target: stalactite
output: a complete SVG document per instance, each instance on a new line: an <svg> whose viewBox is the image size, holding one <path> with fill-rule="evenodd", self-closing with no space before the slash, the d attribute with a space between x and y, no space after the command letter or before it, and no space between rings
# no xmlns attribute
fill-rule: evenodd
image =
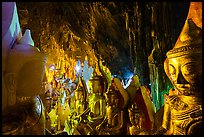
<svg viewBox="0 0 204 137"><path fill-rule="evenodd" d="M169 26L170 19L169 19L167 14L169 9L168 10L168 6L169 5L164 2L161 3L157 2L153 4L152 11L152 30L153 34L152 32L153 49L151 54L149 57L149 64L150 74L151 88L153 100L157 110L161 107L163 106L163 101L164 103L163 97L164 93L168 93L168 91L171 86L171 85L163 69L163 64L164 60L166 57L165 55L167 50L169 50L170 44L171 44ZM158 13L162 13L163 14L158 14Z"/></svg>
<svg viewBox="0 0 204 137"><path fill-rule="evenodd" d="M149 81L148 65L147 56L147 47L150 45L146 45L146 32L145 25L146 17L145 9L146 11L145 4L140 2L135 2L134 4L133 11L133 15L131 23L133 23L129 26L132 26L132 44L133 50L131 51L134 59L134 64L135 70L134 68L134 73L140 77L140 81L142 85L148 85Z"/></svg>
<svg viewBox="0 0 204 137"><path fill-rule="evenodd" d="M76 52L82 56L86 54L89 57L93 56L93 65L97 60L92 49L94 45L99 49L99 53L107 63L108 58L113 54L109 48L116 49L119 56L115 59L111 59L112 61L110 67L113 70L117 70L119 65L122 65L115 60L119 58L125 63L124 58L121 57L124 47L128 50L126 58L130 58L132 61L133 70L135 69L134 73L138 75L141 81L140 81L142 85L146 85L151 84L151 91L153 96L157 96L156 100L159 108L162 105L159 93L163 94L163 91L167 89L166 85L168 85L168 79L163 71L163 62L166 56L165 55L168 50L172 48L172 33L174 30L170 26L173 21L171 17L171 4L164 2L150 2L146 3L142 2L114 3L97 2L85 3L62 3L64 4L44 2L46 3L31 3L34 5L23 3L19 3L20 7L19 8L24 6L28 8L20 8L24 10L28 9L29 19L27 24L35 32L32 35L36 46L46 53L48 53L54 57L53 51L57 49L57 45L63 48L69 57L73 59L76 58ZM111 43L114 48L105 45L107 45ZM114 68L116 63L118 65L116 69ZM123 17L121 21L121 13ZM28 26L24 26L25 29ZM87 53L84 53L85 49ZM118 52L122 50L122 52Z"/></svg>

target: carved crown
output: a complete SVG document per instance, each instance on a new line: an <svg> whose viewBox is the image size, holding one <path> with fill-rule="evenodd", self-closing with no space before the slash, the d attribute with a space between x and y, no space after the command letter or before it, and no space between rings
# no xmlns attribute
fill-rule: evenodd
<svg viewBox="0 0 204 137"><path fill-rule="evenodd" d="M167 52L167 54L166 54L168 58L179 57L179 56L188 55L194 53L199 54L201 53L202 55L202 29L197 26L196 25L193 21L192 19L187 19L185 23L181 33L173 49Z"/></svg>
<svg viewBox="0 0 204 137"><path fill-rule="evenodd" d="M180 56L192 54L202 54L202 2L191 2L190 5L188 15L183 28L177 41L173 49L167 52L167 57L170 58L178 57Z"/></svg>

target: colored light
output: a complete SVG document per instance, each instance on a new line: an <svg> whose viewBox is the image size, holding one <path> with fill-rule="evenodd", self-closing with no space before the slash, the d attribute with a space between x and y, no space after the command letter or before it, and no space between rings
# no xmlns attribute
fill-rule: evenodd
<svg viewBox="0 0 204 137"><path fill-rule="evenodd" d="M81 67L77 65L75 69L76 69L77 73L80 71Z"/></svg>
<svg viewBox="0 0 204 137"><path fill-rule="evenodd" d="M54 70L55 68L55 66L53 64L50 68L50 70Z"/></svg>
<svg viewBox="0 0 204 137"><path fill-rule="evenodd" d="M135 75L131 74L127 83L125 83L127 84L123 86L125 90L128 86L129 86L132 80L132 77Z"/></svg>

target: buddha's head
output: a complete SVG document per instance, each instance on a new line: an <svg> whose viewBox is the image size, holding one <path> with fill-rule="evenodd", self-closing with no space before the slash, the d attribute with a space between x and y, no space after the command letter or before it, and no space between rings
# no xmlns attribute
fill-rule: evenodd
<svg viewBox="0 0 204 137"><path fill-rule="evenodd" d="M109 90L107 90L109 91L105 93L105 98L108 106L117 106L118 104L118 95L119 97L118 93L119 94L115 86L111 85Z"/></svg>
<svg viewBox="0 0 204 137"><path fill-rule="evenodd" d="M128 93L123 87L120 79L115 77L115 78L112 79L112 82L110 86L108 91L106 92L105 93L105 97L107 104L108 105L116 107L119 109L122 109L126 107L128 103L129 99L129 95Z"/></svg>
<svg viewBox="0 0 204 137"><path fill-rule="evenodd" d="M202 29L197 26L193 21L192 19L187 19L180 35L173 49L167 52L167 58L164 63L164 68L167 75L176 89L178 90L179 94L185 95L188 96L201 96L202 90Z"/></svg>
<svg viewBox="0 0 204 137"><path fill-rule="evenodd" d="M129 114L129 118L132 125L137 126L141 126L143 120L143 116L141 112L137 106L137 104L135 103L133 104L132 104L130 108L128 110Z"/></svg>
<svg viewBox="0 0 204 137"><path fill-rule="evenodd" d="M93 93L95 93L102 94L104 89L104 84L102 76L96 75L96 73L94 73L93 77L89 80L92 86L91 88Z"/></svg>

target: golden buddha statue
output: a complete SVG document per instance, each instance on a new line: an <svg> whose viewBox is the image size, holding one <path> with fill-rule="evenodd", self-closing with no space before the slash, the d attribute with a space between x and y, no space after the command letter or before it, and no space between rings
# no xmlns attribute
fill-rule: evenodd
<svg viewBox="0 0 204 137"><path fill-rule="evenodd" d="M109 89L105 94L106 104L107 102L106 109L106 115L104 119L101 124L99 124L96 128L97 131L99 131L99 135L118 135L123 134L124 130L124 122L125 124L124 117L124 110L123 110L127 105L127 103L129 99L128 93L124 90L120 81L118 78L113 78L112 83Z"/></svg>
<svg viewBox="0 0 204 137"><path fill-rule="evenodd" d="M128 109L129 107L129 116L131 113L134 117L134 111L132 110L139 111L137 110L138 108L140 112L143 117L141 128L143 131L143 133L148 134L153 131L154 125L154 117L155 111L154 106L148 93L148 91L146 87L141 85L139 81L139 77L136 75L132 77L132 80L130 84L126 89L130 97L129 104ZM136 132L137 131L134 131L134 135ZM131 117L129 117L130 119L131 122ZM137 134L139 134L138 131Z"/></svg>
<svg viewBox="0 0 204 137"><path fill-rule="evenodd" d="M52 96L51 98L51 93L48 89L48 91L46 91L45 96L43 100L43 101L45 105L46 112L50 112L51 108L51 104Z"/></svg>
<svg viewBox="0 0 204 137"><path fill-rule="evenodd" d="M80 77L79 77L79 81L77 87L74 92L75 92L75 110L77 113L77 115L80 115L81 114L85 111L87 103L86 100L86 93L85 89L84 85L85 86L82 82L82 78Z"/></svg>
<svg viewBox="0 0 204 137"><path fill-rule="evenodd" d="M94 116L94 120L96 118L102 118L105 114L105 108L106 104L105 103L105 99L103 95L105 90L105 85L103 79L103 77L98 75L97 76L95 72L93 76L90 80L91 86L92 91L91 89L90 93L91 91L89 98L89 106Z"/></svg>
<svg viewBox="0 0 204 137"><path fill-rule="evenodd" d="M133 103L129 109L128 108L129 116L131 124L129 127L128 132L129 135L137 135L144 131L143 125L142 125L144 120L144 116L143 115L137 106L137 105L135 102L134 105Z"/></svg>
<svg viewBox="0 0 204 137"><path fill-rule="evenodd" d="M58 94L54 91L53 93L52 91L51 104L51 109L54 108L55 104L56 105L58 101Z"/></svg>
<svg viewBox="0 0 204 137"><path fill-rule="evenodd" d="M193 2L190 4L190 8L188 16L181 33L173 49L167 52L167 58L164 63L164 68L167 75L171 81L175 88L175 91L170 94L166 98L164 106L164 110L163 121L162 125L159 129L155 134L178 135L200 135L202 132L202 28L200 28L201 24L197 25L198 20L195 21L192 16L193 10L202 10L202 2ZM195 7L201 7L201 9L195 9Z"/></svg>

